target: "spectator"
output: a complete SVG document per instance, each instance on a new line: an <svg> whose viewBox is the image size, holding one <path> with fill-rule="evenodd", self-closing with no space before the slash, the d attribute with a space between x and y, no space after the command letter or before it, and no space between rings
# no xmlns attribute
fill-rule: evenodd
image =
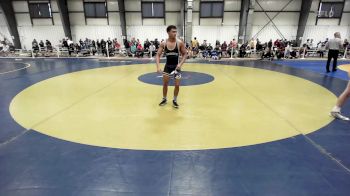
<svg viewBox="0 0 350 196"><path fill-rule="evenodd" d="M222 55L226 57L228 53L227 52L227 47L228 47L226 42L225 40L221 46Z"/></svg>
<svg viewBox="0 0 350 196"><path fill-rule="evenodd" d="M290 50L290 57L291 59L296 58L297 58L297 54L295 50L291 47Z"/></svg>
<svg viewBox="0 0 350 196"><path fill-rule="evenodd" d="M53 48L52 50L52 45L50 41L48 40L46 40L45 45L46 43L46 48L48 52L52 52Z"/></svg>
<svg viewBox="0 0 350 196"><path fill-rule="evenodd" d="M217 49L216 51L216 47L212 52L211 50L211 58L214 60L219 60L219 53Z"/></svg>
<svg viewBox="0 0 350 196"><path fill-rule="evenodd" d="M114 43L114 46L115 50L119 51L121 47L121 46L117 40L117 38Z"/></svg>
<svg viewBox="0 0 350 196"><path fill-rule="evenodd" d="M132 44L130 47L131 54L134 56L136 53L137 48L135 44Z"/></svg>
<svg viewBox="0 0 350 196"><path fill-rule="evenodd" d="M154 40L154 44L156 48L157 51L158 49L160 44L157 38Z"/></svg>
<svg viewBox="0 0 350 196"><path fill-rule="evenodd" d="M220 58L222 55L222 51L221 50L220 43L218 42L216 42L216 45L214 49Z"/></svg>
<svg viewBox="0 0 350 196"><path fill-rule="evenodd" d="M87 37L83 42L82 49L87 49L89 46L89 44L90 46L89 41Z"/></svg>
<svg viewBox="0 0 350 196"><path fill-rule="evenodd" d="M36 39L35 38L32 42L32 46L36 45L34 44L38 45L38 43Z"/></svg>
<svg viewBox="0 0 350 196"><path fill-rule="evenodd" d="M40 40L39 45L40 49L43 49L44 48L44 44L43 40Z"/></svg>
<svg viewBox="0 0 350 196"><path fill-rule="evenodd" d="M317 45L317 52L320 56L322 59L324 57L325 45L320 41Z"/></svg>
<svg viewBox="0 0 350 196"><path fill-rule="evenodd" d="M329 39L327 37L323 43L325 46L327 44Z"/></svg>
<svg viewBox="0 0 350 196"><path fill-rule="evenodd" d="M96 50L101 51L101 43L98 38L96 42L97 48L98 49Z"/></svg>
<svg viewBox="0 0 350 196"><path fill-rule="evenodd" d="M126 51L128 57L129 56L131 55L130 46L131 43L126 39L124 39L124 47Z"/></svg>
<svg viewBox="0 0 350 196"><path fill-rule="evenodd" d="M305 42L305 45L304 43L302 47L300 47L299 52L299 56L301 57L302 55L303 59L306 55L307 53L307 45Z"/></svg>
<svg viewBox="0 0 350 196"><path fill-rule="evenodd" d="M144 53L142 45L139 43L137 47L136 54L136 55L138 58L143 57Z"/></svg>
<svg viewBox="0 0 350 196"><path fill-rule="evenodd" d="M62 42L62 47L67 48L69 47L69 45L67 41L68 40L64 38Z"/></svg>
<svg viewBox="0 0 350 196"><path fill-rule="evenodd" d="M68 45L73 44L73 41L67 38L67 45L70 46Z"/></svg>
<svg viewBox="0 0 350 196"><path fill-rule="evenodd" d="M280 59L284 57L284 52L285 48L283 47L282 46L282 42L280 42L281 46L278 48L276 48L276 55L277 59Z"/></svg>
<svg viewBox="0 0 350 196"><path fill-rule="evenodd" d="M0 51L2 51L4 46L4 42L2 41L0 41Z"/></svg>
<svg viewBox="0 0 350 196"><path fill-rule="evenodd" d="M108 47L108 49L112 48L112 42L110 38L109 37L107 41Z"/></svg>
<svg viewBox="0 0 350 196"><path fill-rule="evenodd" d="M154 44L153 43L152 41L151 44L149 48L150 53L150 57L151 55L152 57L155 56L156 52L156 48Z"/></svg>
<svg viewBox="0 0 350 196"><path fill-rule="evenodd" d="M101 39L101 43L100 41L101 47L102 55L108 56L107 51L106 41L103 40L105 39Z"/></svg>
<svg viewBox="0 0 350 196"><path fill-rule="evenodd" d="M231 45L231 49L232 51L231 52L233 56L236 56L238 47L238 42L234 39L233 38Z"/></svg>
<svg viewBox="0 0 350 196"><path fill-rule="evenodd" d="M274 46L278 48L281 46L280 41L278 38L274 43Z"/></svg>
<svg viewBox="0 0 350 196"><path fill-rule="evenodd" d="M343 46L344 50L346 50L347 49L349 45L349 41L346 39L344 39Z"/></svg>
<svg viewBox="0 0 350 196"><path fill-rule="evenodd" d="M32 45L33 43L32 48L34 54L35 52L36 57L39 51L39 46L37 42L36 41L34 42L33 40Z"/></svg>
<svg viewBox="0 0 350 196"><path fill-rule="evenodd" d="M60 41L59 39L58 48L63 48L63 44L61 39Z"/></svg>
<svg viewBox="0 0 350 196"><path fill-rule="evenodd" d="M244 58L246 54L246 50L247 44L245 43L241 45L239 51L239 56L240 58Z"/></svg>
<svg viewBox="0 0 350 196"><path fill-rule="evenodd" d="M210 42L206 49L207 50L210 57L211 57L211 53L213 49L212 45L211 44Z"/></svg>
<svg viewBox="0 0 350 196"><path fill-rule="evenodd" d="M146 41L144 43L144 50L147 51L148 51L151 44L149 40L147 38Z"/></svg>
<svg viewBox="0 0 350 196"><path fill-rule="evenodd" d="M75 45L75 52L77 56L80 52L81 50L81 44L80 46L77 42Z"/></svg>
<svg viewBox="0 0 350 196"><path fill-rule="evenodd" d="M218 46L220 47L220 41L218 40L216 40L215 47Z"/></svg>
<svg viewBox="0 0 350 196"><path fill-rule="evenodd" d="M272 40L271 38L267 45L268 49L271 50L272 48Z"/></svg>
<svg viewBox="0 0 350 196"><path fill-rule="evenodd" d="M292 49L291 44L290 46L287 42L287 46L285 48L285 52L284 57L286 58L290 58L291 47Z"/></svg>
<svg viewBox="0 0 350 196"><path fill-rule="evenodd" d="M70 43L68 47L68 52L70 57L73 52L74 54L75 48L75 47L73 43Z"/></svg>
<svg viewBox="0 0 350 196"><path fill-rule="evenodd" d="M48 40L47 39L45 43L46 45L47 46L52 46L51 42Z"/></svg>
<svg viewBox="0 0 350 196"><path fill-rule="evenodd" d="M6 45L6 42L3 42L3 46L2 47L1 52L6 54L10 52L10 47L7 43Z"/></svg>
<svg viewBox="0 0 350 196"><path fill-rule="evenodd" d="M259 39L257 39L256 42L256 50L258 51L262 51L263 49L262 45Z"/></svg>
<svg viewBox="0 0 350 196"><path fill-rule="evenodd" d="M255 50L256 46L256 43L254 39L251 39L249 43L250 50Z"/></svg>
<svg viewBox="0 0 350 196"><path fill-rule="evenodd" d="M192 55L194 59L197 55L199 51L199 42L198 42L196 37L193 37L195 38L191 41Z"/></svg>
<svg viewBox="0 0 350 196"><path fill-rule="evenodd" d="M266 47L262 54L261 58L262 60L266 58L270 60L273 60L274 56L273 51L268 47ZM272 40L270 40L271 42L272 45Z"/></svg>
<svg viewBox="0 0 350 196"><path fill-rule="evenodd" d="M202 50L206 50L207 48L207 40L204 40L202 44L199 49Z"/></svg>
<svg viewBox="0 0 350 196"><path fill-rule="evenodd" d="M311 39L309 45L309 46L311 49L314 48L314 44L313 41L315 40Z"/></svg>
<svg viewBox="0 0 350 196"><path fill-rule="evenodd" d="M234 39L233 38L232 45L232 46L235 51L238 47L238 42Z"/></svg>

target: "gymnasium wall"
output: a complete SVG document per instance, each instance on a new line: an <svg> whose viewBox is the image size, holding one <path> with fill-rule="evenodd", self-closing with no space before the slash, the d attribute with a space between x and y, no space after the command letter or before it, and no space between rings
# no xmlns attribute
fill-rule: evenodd
<svg viewBox="0 0 350 196"><path fill-rule="evenodd" d="M307 26L304 33L303 40L306 41L306 39L311 38L315 40L314 42L317 42L321 40L323 41L326 37L332 38L334 33L335 32L339 31L341 34L343 39L346 38L349 40L350 36L350 0L346 0L345 2L344 11L342 16L340 25L338 25L339 20L335 19L319 19L316 27L315 23L316 25L317 12L319 4L319 0L314 0L312 4L311 10L314 13L310 13L308 19Z"/></svg>
<svg viewBox="0 0 350 196"><path fill-rule="evenodd" d="M5 37L8 38L10 37L10 33L9 33L6 20L4 15L3 15L1 7L0 8L0 13L1 11L0 16L0 40L3 40Z"/></svg>
<svg viewBox="0 0 350 196"><path fill-rule="evenodd" d="M74 41L83 40L86 38L93 39L106 39L110 38L112 39L116 38L120 41L122 32L120 26L119 11L118 4L117 0L108 0L107 2L108 14L108 18L99 18L93 19L88 17L85 24L84 8L82 0L69 0L68 5L69 17L71 25L72 38Z"/></svg>
<svg viewBox="0 0 350 196"><path fill-rule="evenodd" d="M52 11L53 19L33 19L33 25L31 22L28 5L27 1L12 1L13 5L16 19L18 27L18 30L22 46L22 48L31 48L31 43L35 37L38 41L42 40L45 42L46 39L48 39L54 44L58 44L58 40L61 39L64 35L60 16L56 0L51 0L51 7Z"/></svg>
<svg viewBox="0 0 350 196"><path fill-rule="evenodd" d="M263 0L265 1L259 1L258 5L256 2L255 6L253 18L253 27L252 36L258 37L261 41L265 42L271 39L278 39L285 38L289 40L291 39L295 39L297 32L299 17L299 11L301 8L301 0L295 0L291 2L288 0ZM273 18L273 23L266 24L270 21L268 17ZM266 13L262 11L267 11ZM279 11L283 10L283 12Z"/></svg>
<svg viewBox="0 0 350 196"><path fill-rule="evenodd" d="M252 36L255 36L264 42L270 39L274 40L279 38L296 39L296 34L298 26L299 14L302 0L294 0L289 3L290 0L258 0L261 7L256 3L252 21ZM68 6L72 35L74 41L87 38L98 39L116 38L121 41L122 30L121 32L118 3L117 0L107 0L108 14L108 18L96 19L85 19L84 12L83 0L68 0ZM125 0L127 32L128 37L135 37L143 41L147 38L152 39L158 38L163 40L167 35L165 29L167 25L174 24L181 27L181 1L177 0L165 0L165 19L143 19L141 11L141 1L163 1L161 0ZM241 2L240 0L225 0L223 18L200 18L200 0L193 0L193 15L192 19L193 27L193 36L197 37L199 41L207 40L215 44L215 40L228 41L238 37L238 32ZM32 40L35 38L44 40L48 39L55 45L64 37L64 33L56 0L51 0L51 4L53 15L53 19L30 19L28 4L26 0L14 0L13 4L22 46L30 49ZM350 0L346 0L343 14L340 25L338 25L338 20L318 20L318 26L315 25L319 0L314 0L312 5L304 35L304 39L310 38L315 40L314 42L325 39L325 37L332 37L335 31L341 32L343 38L350 38ZM2 13L0 13L0 38L4 36L10 37L5 19ZM269 21L267 14L271 19L277 14L273 21L277 29L270 23L266 25ZM201 0L204 1L214 1L212 0ZM44 2L49 0L39 0ZM88 0L91 1L100 1L98 0ZM280 12L284 6L283 12ZM178 33L181 34L181 28Z"/></svg>
<svg viewBox="0 0 350 196"><path fill-rule="evenodd" d="M208 40L208 42L213 43L217 40L221 41L221 42L225 41L229 41L234 38L238 39L238 33L240 13L241 4L241 0L224 0L224 10L223 19L219 19L213 18L209 19L205 18L200 18L200 0L194 0L193 5L193 36L196 36L199 41Z"/></svg>

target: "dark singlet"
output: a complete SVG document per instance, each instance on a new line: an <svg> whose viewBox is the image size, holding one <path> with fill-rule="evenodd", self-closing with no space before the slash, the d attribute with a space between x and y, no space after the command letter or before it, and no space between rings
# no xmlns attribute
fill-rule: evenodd
<svg viewBox="0 0 350 196"><path fill-rule="evenodd" d="M164 51L166 58L166 66L172 67L176 67L178 65L179 61L179 53L178 44L176 40L175 48L172 50L168 49L167 44L167 39L165 42L165 47Z"/></svg>

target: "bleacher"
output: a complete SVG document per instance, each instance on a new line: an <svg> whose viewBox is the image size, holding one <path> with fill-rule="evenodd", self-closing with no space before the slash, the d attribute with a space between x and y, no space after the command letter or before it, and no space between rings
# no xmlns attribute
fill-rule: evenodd
<svg viewBox="0 0 350 196"><path fill-rule="evenodd" d="M7 52L0 52L0 57L30 57L34 58L41 57L56 57L60 58L75 57L96 57L96 58L105 56L106 57L135 57L135 54L131 54L123 47L112 50L107 48L105 52L100 49L96 49L93 47L87 48L83 48L79 50L56 46L57 47L51 46L53 47L39 47L39 50L31 50L17 49L13 49ZM305 53L299 51L304 51L299 47L293 47L290 49L297 52L297 58L312 58L319 57L319 52L317 48L307 49ZM246 50L245 53L244 58L260 58L262 54L262 51L252 50ZM219 58L237 58L239 54L239 49L236 49L234 52L229 49L227 51L222 53L223 55ZM190 58L197 58L206 59L210 57L203 55L204 50L199 50L195 56L190 56ZM344 51L340 51L340 58L350 58L350 49L346 49L348 50L344 56ZM150 58L150 52L145 50L143 58ZM324 51L324 56L327 57L327 51ZM154 50L152 54L154 58L154 55ZM108 53L108 55L105 54Z"/></svg>

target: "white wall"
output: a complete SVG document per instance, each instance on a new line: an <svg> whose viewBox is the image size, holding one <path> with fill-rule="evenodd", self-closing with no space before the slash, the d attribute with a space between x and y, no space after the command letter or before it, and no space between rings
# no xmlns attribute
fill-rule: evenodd
<svg viewBox="0 0 350 196"><path fill-rule="evenodd" d="M214 45L216 40L219 40L222 44L225 40L229 43L234 37L237 41L238 33L238 26L194 26L193 29L193 36L197 36L197 40L201 43L205 40L206 40L213 45Z"/></svg>
<svg viewBox="0 0 350 196"><path fill-rule="evenodd" d="M217 39L221 41L228 41L233 39L231 38L237 38L238 34L239 16L239 12L227 12L240 10L240 0L225 0L225 10L223 24L221 19L199 19L199 4L200 0L195 0L193 7L193 37L197 37L199 41L207 40L214 43ZM141 13L130 12L132 13L126 13L126 18L128 37L135 37L143 41L147 38L152 39L158 38L159 40L167 38L166 27L171 24L179 26L181 25L181 21L180 8L181 8L180 1L170 0L166 0L165 4L166 10L166 20L164 25L164 19L143 19L142 21ZM141 11L141 0L127 0L125 5L127 11Z"/></svg>
<svg viewBox="0 0 350 196"><path fill-rule="evenodd" d="M350 34L350 13L344 13L341 21L341 25L338 25L338 19L332 20L319 20L317 26L315 25L318 8L319 4L319 0L314 0L309 15L305 32L303 38L303 43L308 39L314 39L314 42L323 41L327 37L333 37L334 32L338 31L342 33L343 38L349 38ZM296 35L298 26L299 14L298 12L286 12L284 13L280 13L273 21L286 39L296 39ZM262 12L257 12L262 10L258 4L256 4L253 22L253 35L256 35L269 20L267 16ZM266 0L264 1L259 1L264 10L273 11L278 11L282 9L290 0ZM281 37L278 32L273 26L271 22L267 27L266 27L258 34L258 38L264 42L270 39L280 39ZM301 0L295 0L285 8L284 11L296 11L300 10L301 6ZM344 11L350 11L350 0L346 0L345 4ZM277 12L267 12L271 19Z"/></svg>
<svg viewBox="0 0 350 196"><path fill-rule="evenodd" d="M272 18L277 14L279 15L274 19L273 19L273 23L270 22L264 29L264 27L269 21L268 17L262 12L256 12L254 13L253 22L253 27L252 36L256 36L260 40L264 42L269 40L270 39L274 39L272 40L278 39L285 38L289 40L291 39L295 39L298 27L299 13L290 12L286 13L269 12L268 14L270 18Z"/></svg>
<svg viewBox="0 0 350 196"><path fill-rule="evenodd" d="M94 39L94 40L99 39L105 39L105 40L109 38L113 39L116 38L119 40L121 40L122 33L121 28L120 26L112 26L102 25L98 26L92 25L89 25L85 26L72 26L71 28L72 36L74 41L78 41L80 39L85 40L85 38Z"/></svg>
<svg viewBox="0 0 350 196"><path fill-rule="evenodd" d="M288 4L290 0L268 0L264 1L259 1L261 8L256 2L254 11L253 21L253 25L252 36L256 36L260 41L265 42L269 41L271 39L273 40L285 38L289 40L291 39L295 39L297 31L299 18L299 13L294 11L299 11L301 7L301 0L295 0ZM271 21L264 29L264 27L270 20L262 10L268 11L267 15L272 19L273 23ZM284 11L289 11L285 12L277 13L285 7Z"/></svg>
<svg viewBox="0 0 350 196"><path fill-rule="evenodd" d="M193 25L193 37L197 37L200 43L206 40L210 43L215 44L215 40L219 40L222 44L223 40L228 42L234 38L237 39L238 35L239 22L241 2L240 0L225 0L224 8L224 12L223 19L219 18L219 19L214 18L208 19L204 18L200 18L200 12L199 14L200 6L200 0L194 0L193 5L193 21L192 19Z"/></svg>
<svg viewBox="0 0 350 196"><path fill-rule="evenodd" d="M68 0L68 8L70 12L75 12L69 14L71 25L72 36L74 41L87 38L94 39L107 39L108 37L121 39L121 30L118 9L119 11L117 0L108 0L108 5L109 26L106 19L87 19L87 23L85 24L84 10L82 0ZM60 40L65 37L57 3L56 0L52 0L51 3L52 11L58 13L53 13L54 25L52 25L52 19L33 19L33 26L31 23L29 13L24 13L29 11L27 1L14 1L13 4L17 22L20 37L23 48L31 48L31 43L34 38L45 41L46 39L50 40L56 46Z"/></svg>
<svg viewBox="0 0 350 196"><path fill-rule="evenodd" d="M5 16L4 15L2 12L1 7L0 9L0 13L1 11L0 16L0 40L4 40L2 39L7 38L8 40L12 40L10 38L10 32L9 32Z"/></svg>
<svg viewBox="0 0 350 196"><path fill-rule="evenodd" d="M121 40L122 33L121 32L119 10L117 0L107 0L109 19L87 19L85 24L83 0L68 0L69 18L70 18L72 35L74 41L87 38L98 39L116 38ZM167 38L166 30L166 26L172 24L179 26L181 25L181 16L180 12L181 6L180 1L176 0L165 0L165 4L166 10L165 19L142 19L141 12L141 0L125 0L127 32L128 37L135 37L143 41L147 38L152 39L158 38L159 40ZM224 13L223 19L204 19L199 17L200 0L193 0L193 37L196 37L201 42L205 39L212 43L216 40L222 41L229 41L238 37L238 29L240 13L241 0L225 0ZM51 19L34 19L32 25L30 19L27 2L26 0L13 2L14 9L21 41L23 46L30 48L33 39L43 40L48 39L54 44L64 37L64 33L56 0L52 0L52 6L54 26ZM318 10L319 0L314 0L312 6L305 31L304 39L324 40L327 37L332 37L335 31L341 32L343 38L350 38L350 13L344 13L339 27L337 20L319 20L318 25L315 27L317 8ZM296 35L298 26L299 12L302 0L294 0L283 10L288 12L280 13L273 21L286 39L296 39ZM252 35L256 35L269 20L258 4L256 4L252 24ZM272 17L285 6L290 0L260 0L259 2L265 11L269 11L268 15ZM256 36L262 41L274 40L281 37L271 23ZM0 13L0 36L10 36L5 19ZM350 0L346 0L344 11L350 12Z"/></svg>
<svg viewBox="0 0 350 196"><path fill-rule="evenodd" d="M141 43L142 42L148 38L150 40L154 40L156 37L160 42L160 40L165 39L167 38L166 27L167 26L152 26L146 25L148 26L142 26L140 29L140 26L127 26L128 37L130 38L135 37L136 39L140 39ZM140 30L141 29L143 30Z"/></svg>
<svg viewBox="0 0 350 196"><path fill-rule="evenodd" d="M53 13L53 18L54 26L52 23L52 19L33 19L33 26L31 23L28 5L26 1L12 1L13 5L16 19L18 27L19 35L21 40L22 48L30 49L32 44L31 44L34 38L39 41L42 40L45 42L46 38L51 41L53 45L58 45L58 40L64 38L64 33L61 21L60 14L58 13ZM59 12L56 0L51 0L51 6L52 12Z"/></svg>
<svg viewBox="0 0 350 196"><path fill-rule="evenodd" d="M120 25L119 12L115 12L119 10L117 0L107 0L108 14L108 21L106 18L96 19L87 19L85 25L84 9L82 0L68 0L68 8L69 12L74 12L69 14L70 21L71 25L71 30L73 41L78 41L79 39L83 39L87 38L96 40L97 39L108 39L108 38L121 40L121 29ZM109 20L109 25L107 24Z"/></svg>
<svg viewBox="0 0 350 196"><path fill-rule="evenodd" d="M303 38L303 42L305 42L307 38L308 39L314 39L314 43L325 40L325 38L332 38L335 31L336 32L340 32L342 36L343 39L347 38L348 40L350 37L350 13L343 13L340 26L339 24L338 26L338 19L330 20L332 19L319 19L318 22L317 26L315 26L317 16L317 12L319 3L319 0L314 0L312 4L311 12L312 11L316 12L314 13L310 13L308 18L307 25ZM350 0L346 0L345 2L344 11L350 12Z"/></svg>
<svg viewBox="0 0 350 196"><path fill-rule="evenodd" d="M141 6L141 0L129 0L125 1L125 10L134 12L126 12L127 35L129 38L133 37L138 38L142 42L147 39L153 40L157 37L159 40L167 38L166 27L169 25L175 25L180 28L181 24L181 16L180 12L181 6L180 1L174 0L165 0L165 19L142 19ZM150 0L148 1L154 1Z"/></svg>

